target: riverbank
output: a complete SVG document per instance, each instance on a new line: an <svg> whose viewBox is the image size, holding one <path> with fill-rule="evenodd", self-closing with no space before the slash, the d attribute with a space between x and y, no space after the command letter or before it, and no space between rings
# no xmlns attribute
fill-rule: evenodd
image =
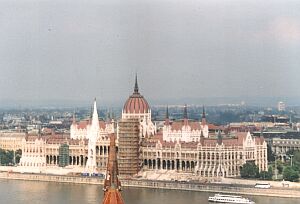
<svg viewBox="0 0 300 204"><path fill-rule="evenodd" d="M165 189L176 190L200 191L205 192L214 192L223 193L251 195L264 196L284 197L295 198L300 198L300 189L294 188L277 188L277 187L269 189L259 189L246 185L240 185L213 183L204 184L202 183L181 182L167 181L162 181L135 179L123 179L121 181L124 188L128 187L143 188ZM103 179L95 177L68 176L58 175L36 174L27 174L8 172L0 172L0 179L24 180L35 181L54 182L69 183L84 184L103 185Z"/></svg>

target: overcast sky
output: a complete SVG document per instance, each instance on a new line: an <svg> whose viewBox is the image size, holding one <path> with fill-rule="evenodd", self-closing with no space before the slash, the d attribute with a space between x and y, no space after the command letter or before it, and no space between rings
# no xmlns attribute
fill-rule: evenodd
<svg viewBox="0 0 300 204"><path fill-rule="evenodd" d="M0 1L0 103L12 101L31 101L35 102L56 100L61 101L92 101L96 96L100 104L122 104L133 91L134 76L137 71L139 78L140 92L150 101L167 101L172 105L172 99L179 99L205 97L259 97L263 96L276 97L300 97L300 1L276 0L241 0L237 1L219 0L118 0L79 1L75 0L38 0Z"/></svg>

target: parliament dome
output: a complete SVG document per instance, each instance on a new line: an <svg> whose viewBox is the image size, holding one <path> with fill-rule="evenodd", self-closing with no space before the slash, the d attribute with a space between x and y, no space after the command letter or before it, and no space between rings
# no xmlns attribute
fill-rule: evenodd
<svg viewBox="0 0 300 204"><path fill-rule="evenodd" d="M134 90L133 94L128 98L124 105L123 110L124 113L134 114L135 113L148 113L150 110L149 104L148 103L144 97L139 93L139 90L137 81L137 77L136 75Z"/></svg>

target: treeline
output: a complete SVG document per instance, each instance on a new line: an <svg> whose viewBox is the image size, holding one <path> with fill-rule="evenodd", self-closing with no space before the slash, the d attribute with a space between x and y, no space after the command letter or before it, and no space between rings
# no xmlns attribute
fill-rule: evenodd
<svg viewBox="0 0 300 204"><path fill-rule="evenodd" d="M14 151L10 150L6 150L0 149L0 164L5 166L14 165L18 163L19 163L22 153L22 151L20 149L18 150L14 153Z"/></svg>
<svg viewBox="0 0 300 204"><path fill-rule="evenodd" d="M275 159L269 163L268 171L263 171L259 172L259 168L256 166L254 162L248 162L243 165L240 170L241 177L244 178L268 180L283 180L283 179L287 181L299 181L300 173L300 151L294 151L287 154L290 155L290 159L284 162L280 160Z"/></svg>

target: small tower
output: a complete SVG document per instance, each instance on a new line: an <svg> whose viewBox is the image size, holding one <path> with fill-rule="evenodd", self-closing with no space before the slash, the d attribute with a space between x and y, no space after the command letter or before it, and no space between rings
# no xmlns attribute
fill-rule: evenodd
<svg viewBox="0 0 300 204"><path fill-rule="evenodd" d="M165 123L165 125L169 125L170 124L169 115L169 110L167 105L166 110Z"/></svg>
<svg viewBox="0 0 300 204"><path fill-rule="evenodd" d="M201 123L203 126L206 125L206 115L204 106L203 104L202 117Z"/></svg>
<svg viewBox="0 0 300 204"><path fill-rule="evenodd" d="M184 111L183 115L184 125L187 126L188 122L188 117L187 110L187 106L185 103L184 107Z"/></svg>
<svg viewBox="0 0 300 204"><path fill-rule="evenodd" d="M104 182L104 189L103 187L104 193L104 198L102 204L124 204L124 202L121 193L120 194L121 188L121 182L119 181L118 174L118 170L117 155L115 141L115 135L111 133L110 138L110 149L108 161L107 166L107 171L106 178Z"/></svg>

